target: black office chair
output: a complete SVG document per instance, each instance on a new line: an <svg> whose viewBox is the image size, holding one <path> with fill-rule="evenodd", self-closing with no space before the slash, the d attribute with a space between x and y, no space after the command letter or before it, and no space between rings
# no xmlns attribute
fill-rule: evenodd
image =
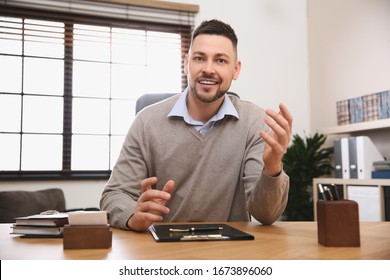
<svg viewBox="0 0 390 280"><path fill-rule="evenodd" d="M136 115L140 111L145 107L153 104L168 98L172 96L178 94L176 93L163 93L159 94L145 94L139 97L136 102ZM232 92L227 92L228 95L233 95L239 98L239 97L236 93Z"/></svg>

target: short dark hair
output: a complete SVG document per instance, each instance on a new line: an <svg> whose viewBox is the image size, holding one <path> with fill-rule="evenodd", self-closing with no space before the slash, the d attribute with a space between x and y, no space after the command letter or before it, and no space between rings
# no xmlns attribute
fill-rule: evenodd
<svg viewBox="0 0 390 280"><path fill-rule="evenodd" d="M227 38L231 41L236 52L237 52L238 39L235 33L235 32L231 26L221 21L216 19L211 19L213 20L204 21L193 31L191 41L193 42L196 37L203 34L214 35L219 35L223 36Z"/></svg>

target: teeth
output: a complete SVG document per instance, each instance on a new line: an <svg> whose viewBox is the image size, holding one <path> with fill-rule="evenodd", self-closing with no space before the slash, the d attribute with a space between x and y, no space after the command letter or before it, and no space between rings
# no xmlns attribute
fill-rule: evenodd
<svg viewBox="0 0 390 280"><path fill-rule="evenodd" d="M201 84L212 85L216 84L216 82L208 81L200 81Z"/></svg>

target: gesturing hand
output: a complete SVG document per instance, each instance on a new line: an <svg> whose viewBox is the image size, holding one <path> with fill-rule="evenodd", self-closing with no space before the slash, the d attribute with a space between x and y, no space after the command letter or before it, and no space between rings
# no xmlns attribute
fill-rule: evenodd
<svg viewBox="0 0 390 280"><path fill-rule="evenodd" d="M158 190L152 189L152 185L156 184L158 178L154 177L151 177L146 179L141 182L141 191L142 193L137 202L135 212L130 218L127 223L128 227L134 230L139 231L143 231L147 230L152 223L162 221L163 217L161 216L164 214L168 214L170 210L165 204L171 197L171 193L174 187L174 181L172 180L167 181L167 182L162 190Z"/></svg>
<svg viewBox="0 0 390 280"><path fill-rule="evenodd" d="M282 166L282 159L289 143L291 138L292 130L292 115L284 104L280 104L279 107L280 111L277 113L271 109L267 109L266 112L269 117L265 119L266 124L271 128L271 132L267 134L266 132L260 130L260 136L265 140L265 145L263 155L264 167L266 174L272 176L276 176L281 172Z"/></svg>

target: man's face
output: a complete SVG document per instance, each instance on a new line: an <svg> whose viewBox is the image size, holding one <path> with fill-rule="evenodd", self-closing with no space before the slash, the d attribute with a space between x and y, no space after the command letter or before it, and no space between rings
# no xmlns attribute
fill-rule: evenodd
<svg viewBox="0 0 390 280"><path fill-rule="evenodd" d="M231 84L232 80L236 80L238 77L241 65L240 61L237 60L235 51L232 42L227 38L223 36L202 34L197 36L192 43L192 45L189 53L185 59L185 68L191 93L194 94L197 99L203 102L209 103L218 99L227 92Z"/></svg>

